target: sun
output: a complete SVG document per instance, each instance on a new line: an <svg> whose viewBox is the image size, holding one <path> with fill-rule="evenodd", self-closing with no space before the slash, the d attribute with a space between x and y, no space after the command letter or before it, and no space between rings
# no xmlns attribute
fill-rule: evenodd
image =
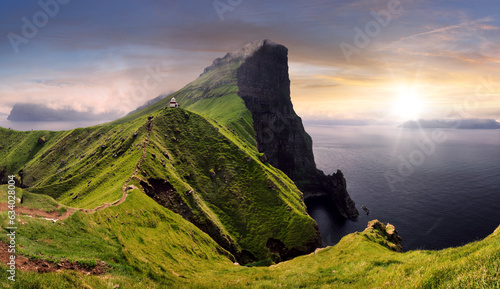
<svg viewBox="0 0 500 289"><path fill-rule="evenodd" d="M412 120L418 119L422 112L423 107L423 103L420 97L416 88L408 87L410 88L399 88L397 91L394 103L393 104L393 114L397 117L401 119L407 120L414 119Z"/></svg>

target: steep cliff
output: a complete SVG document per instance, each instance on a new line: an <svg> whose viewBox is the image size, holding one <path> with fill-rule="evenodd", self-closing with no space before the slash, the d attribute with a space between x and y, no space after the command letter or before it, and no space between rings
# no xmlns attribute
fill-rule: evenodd
<svg viewBox="0 0 500 289"><path fill-rule="evenodd" d="M243 54L248 55L237 70L238 93L253 116L253 124L256 135L257 147L260 152L264 152L269 163L286 173L296 184L304 194L304 198L325 195L329 195L335 204L339 213L343 216L354 220L358 219L358 212L346 189L346 181L340 170L332 175L326 175L316 168L312 148L312 141L310 137L305 131L301 119L294 111L290 96L290 81L288 73L288 49L284 46L265 40L247 46L246 51L250 46L252 51Z"/></svg>

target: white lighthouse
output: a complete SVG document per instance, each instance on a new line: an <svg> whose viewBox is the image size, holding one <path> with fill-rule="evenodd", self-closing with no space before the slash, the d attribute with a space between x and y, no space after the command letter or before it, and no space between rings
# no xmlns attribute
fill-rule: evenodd
<svg viewBox="0 0 500 289"><path fill-rule="evenodd" d="M174 97L172 97L170 101L170 108L175 108L179 106Z"/></svg>

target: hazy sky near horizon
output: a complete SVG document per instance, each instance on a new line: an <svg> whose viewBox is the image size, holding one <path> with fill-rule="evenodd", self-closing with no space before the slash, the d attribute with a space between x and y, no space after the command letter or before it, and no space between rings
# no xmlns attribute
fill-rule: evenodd
<svg viewBox="0 0 500 289"><path fill-rule="evenodd" d="M20 102L45 104L54 108L71 108L99 113L113 111L126 113L160 94L176 91L195 79L216 58L256 40L269 39L288 47L292 97L296 112L305 118L401 120L418 117L441 118L456 116L500 119L500 2L491 0L468 1L464 0L434 1L427 0L295 1L232 0L202 1L165 1L153 0L89 1L63 0L20 1L7 0L0 2L0 113L9 113L14 104Z"/></svg>

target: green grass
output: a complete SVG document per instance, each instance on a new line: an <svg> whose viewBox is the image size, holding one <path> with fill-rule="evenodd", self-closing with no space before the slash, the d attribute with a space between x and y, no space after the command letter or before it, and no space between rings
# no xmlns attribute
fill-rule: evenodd
<svg viewBox="0 0 500 289"><path fill-rule="evenodd" d="M475 242L459 248L452 248L439 251L413 251L405 253L395 252L380 244L381 241L387 242L380 233L372 229L368 229L363 232L351 234L343 238L340 243L335 246L326 248L306 256L302 256L267 268L235 268L218 272L214 276L214 272L202 273L206 282L197 284L198 288L245 288L357 288L500 288L500 244L499 227L496 234L481 241Z"/></svg>
<svg viewBox="0 0 500 289"><path fill-rule="evenodd" d="M207 235L181 217L162 207L138 190L132 190L123 204L90 214L78 212L65 220L54 223L43 219L36 219L19 215L17 221L25 223L19 229L17 240L18 252L31 258L50 260L56 262L62 259L73 261L88 267L95 266L97 260L105 262L110 268L110 274L121 279L145 280L146 284L153 280L157 286L168 284L179 278L176 274L191 276L198 269L205 270L234 264L227 258L228 254ZM28 284L42 282L39 277L32 280L24 280L22 276L33 274L20 272L21 279ZM8 216L4 211L0 216L1 227L6 227ZM2 233L0 240L6 242L6 236ZM128 288L133 288L133 281ZM62 274L62 279L67 278ZM47 285L51 282L43 282Z"/></svg>
<svg viewBox="0 0 500 289"><path fill-rule="evenodd" d="M133 174L142 157L148 129L148 118L152 118L151 131L146 148L146 155L133 182L138 188L152 179L167 180L174 188L172 200L162 204L179 213L211 235L218 242L238 257L246 250L252 256L239 262L253 262L270 258L272 254L266 246L268 238L278 239L288 247L304 251L307 244L314 243L316 236L315 221L307 215L301 192L282 172L259 160L260 154L249 144L219 122L209 121L198 114L181 109L163 109L124 123L108 124L58 133L51 137L23 167L22 179L24 184L30 186L27 190L26 204L36 209L45 207L47 211L58 210L61 214L69 207L92 209L105 203L112 203L122 197L122 188ZM228 95L214 100L219 102L223 97L235 107L244 106L236 95ZM47 195L64 205L59 207L48 203ZM192 190L191 196L185 193Z"/></svg>
<svg viewBox="0 0 500 289"><path fill-rule="evenodd" d="M26 272L18 272L17 288L111 288L117 284L122 288L337 288L500 288L500 227L486 239L460 247L434 251L419 250L402 253L391 250L384 232L369 227L363 232L351 234L345 237L335 246L322 249L316 252L268 267L255 267L235 266L224 254L222 249L209 237L194 226L177 215L160 206L137 190L133 190L125 203L93 214L79 214L65 222L60 230L52 223L34 219L32 224L27 228L33 236L19 239L18 244L23 246L22 253L39 258L55 259L64 257L89 266L95 265L95 260L104 260L111 269L103 276L88 276L81 273L68 272L41 274ZM0 272L0 281L7 289L6 272L3 268ZM55 231L67 231L69 235L59 234L44 235L46 230ZM43 238L50 238L52 246L61 246L54 252ZM93 247L85 246L93 242L100 242ZM79 236L85 235L89 240L84 242Z"/></svg>
<svg viewBox="0 0 500 289"><path fill-rule="evenodd" d="M121 288L277 288L384 288L500 288L500 227L485 239L460 247L434 251L419 250L402 253L394 251L395 246L386 237L392 226L370 227L363 232L351 234L343 238L338 244L295 259L266 267L258 267L271 264L269 259L248 266L234 266L227 253L207 235L178 215L159 205L139 190L131 190L125 203L90 214L79 212L67 219L55 223L42 219L19 216L17 221L25 223L18 228L17 246L18 252L31 258L50 260L56 262L62 259L74 261L83 266L91 267L103 260L108 267L108 272L100 276L89 276L82 273L67 271L52 273L17 272L16 286L10 287L5 266L0 264L0 284L5 288L112 288L117 285ZM7 211L0 214L0 224L5 228L8 217ZM42 203L48 206L61 206L54 199ZM0 241L7 242L6 234L0 234ZM0 191L6 190L2 185Z"/></svg>
<svg viewBox="0 0 500 289"><path fill-rule="evenodd" d="M68 206L86 208L93 208L103 204L112 202L120 198L122 187L127 179L133 172L138 161L142 155L142 151L139 147L145 138L146 127L145 129L146 118L140 118L133 122L118 126L105 125L65 132L43 149L28 162L24 170L24 183L31 187L29 191L50 195Z"/></svg>
<svg viewBox="0 0 500 289"><path fill-rule="evenodd" d="M43 219L37 219L26 216L18 216L16 219L19 229L19 233L16 239L16 244L23 247L17 251L29 257L56 260L66 259L72 261L93 259L95 258L112 263L124 259L120 251L120 247L115 238L104 229L98 226L82 213L78 212L66 220L54 223L51 221ZM6 227L7 215L5 212L1 214L2 227ZM5 242L7 240L5 236L1 236L0 239Z"/></svg>
<svg viewBox="0 0 500 289"><path fill-rule="evenodd" d="M67 210L64 205L60 205L51 198L49 196L24 192L22 195L22 202L20 206L31 209L42 209L47 212L60 211L62 212Z"/></svg>
<svg viewBox="0 0 500 289"><path fill-rule="evenodd" d="M16 188L16 206L25 208L30 209L34 209L43 210L50 213L56 211L61 214L67 211L67 207L59 203L49 196L40 194L36 194L28 192L20 188ZM8 185L0 185L0 202L7 202Z"/></svg>
<svg viewBox="0 0 500 289"><path fill-rule="evenodd" d="M290 248L299 247L315 239L315 221L306 214L306 209L301 200L302 195L290 180L277 170L260 162L256 153L242 148L216 130L214 126L198 115L179 109L166 109L163 113L155 115L147 156L142 168L145 173L140 178L146 183L148 178L166 179L173 185L182 202L190 206L195 219L209 219L242 250L247 250L256 256L258 260L269 258L270 254L265 245L269 238L279 239ZM191 189L195 191L190 197L183 194ZM215 173L213 178L209 172ZM276 188L270 188L271 183Z"/></svg>
<svg viewBox="0 0 500 289"><path fill-rule="evenodd" d="M193 104L186 107L186 109L199 113L208 118L215 120L222 125L233 134L239 137L243 141L247 142L254 149L256 145L255 138L255 133L253 129L253 122L251 113L246 108L242 99L234 92L230 93L221 95L223 96L202 99Z"/></svg>
<svg viewBox="0 0 500 289"><path fill-rule="evenodd" d="M27 161L37 153L43 146L43 144L39 143L38 139L42 138L45 140L49 140L54 136L60 134L56 132L38 131L21 132L0 127L0 132L3 137L0 140L0 152L2 156L2 167L7 169L7 171L17 173Z"/></svg>

